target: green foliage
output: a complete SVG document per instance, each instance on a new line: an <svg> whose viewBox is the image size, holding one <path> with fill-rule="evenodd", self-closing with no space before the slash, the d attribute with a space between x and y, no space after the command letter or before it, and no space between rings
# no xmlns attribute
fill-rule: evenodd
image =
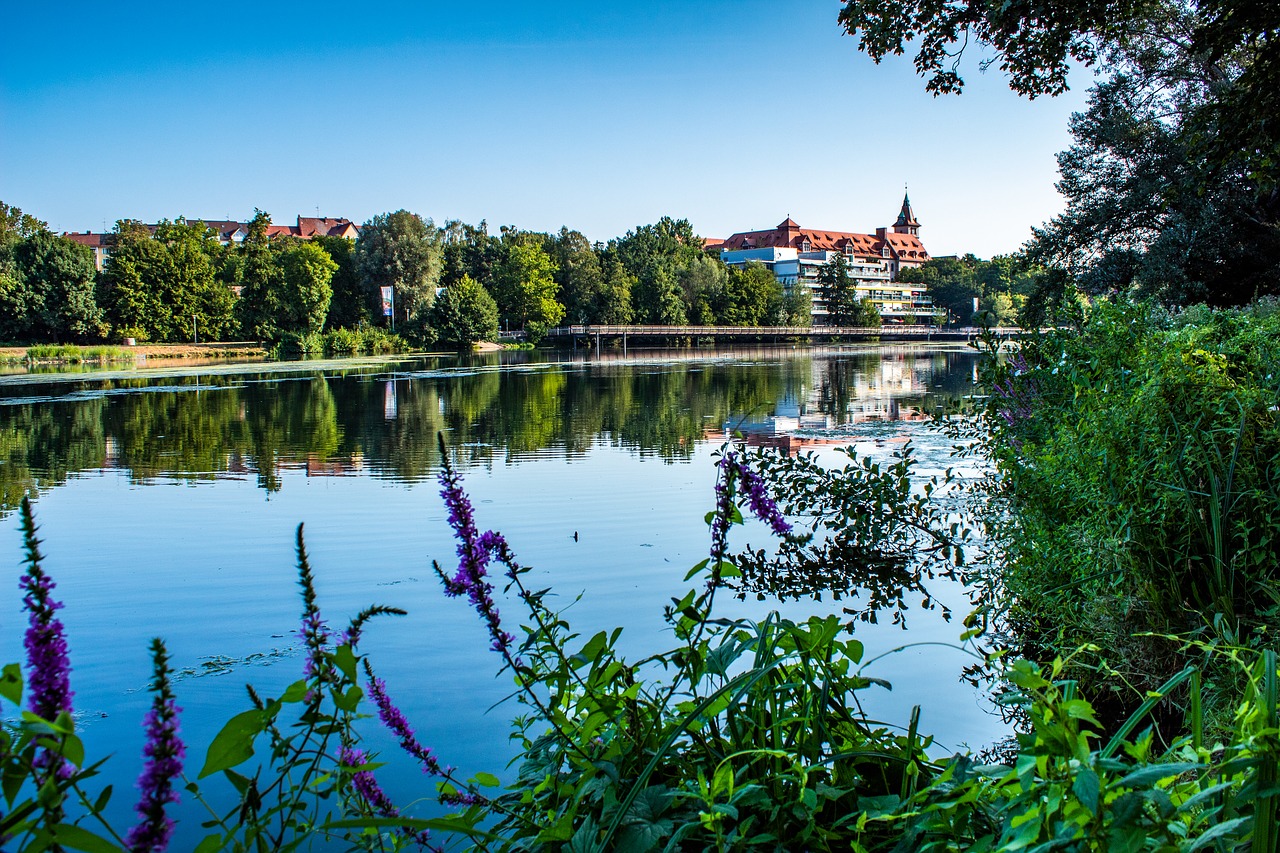
<svg viewBox="0 0 1280 853"><path fill-rule="evenodd" d="M1068 200L1065 211L1036 232L1028 251L1043 262L1065 269L1086 294L1113 294L1154 299L1169 306L1204 302L1221 306L1244 304L1259 295L1280 293L1280 214L1275 195L1280 166L1273 163L1263 174L1250 174L1244 163L1252 152L1233 151L1225 163L1212 163L1202 148L1203 133L1218 131L1198 126L1195 111L1209 96L1217 81L1170 90L1166 81L1190 60L1169 56L1149 60L1092 88L1088 109L1072 118L1073 145L1058 156L1062 178L1058 186Z"/></svg>
<svg viewBox="0 0 1280 853"><path fill-rule="evenodd" d="M502 319L512 328L523 330L536 339L563 320L565 309L557 300L558 288L554 277L557 271L555 263L538 244L531 242L511 242L505 246L505 255L494 270L494 291L498 310Z"/></svg>
<svg viewBox="0 0 1280 853"><path fill-rule="evenodd" d="M559 297L565 308L565 321L574 324L584 324L600 322L597 318L603 313L606 283L597 253L586 237L579 232L562 227L558 235L546 237L544 249L556 265L555 279L559 289Z"/></svg>
<svg viewBox="0 0 1280 853"><path fill-rule="evenodd" d="M37 345L27 349L26 359L33 362L40 361L64 362L74 364L90 361L106 362L111 361L133 361L136 355L128 349L111 346L100 346L82 347L74 345Z"/></svg>
<svg viewBox="0 0 1280 853"><path fill-rule="evenodd" d="M304 242L282 248L278 255L280 293L275 301L281 306L282 312L276 323L277 327L287 333L318 335L322 329L329 311L332 294L331 281L338 267L322 246L314 242Z"/></svg>
<svg viewBox="0 0 1280 853"><path fill-rule="evenodd" d="M356 246L357 267L372 293L377 294L382 286L395 287L395 328L409 339L423 338L427 327L426 318L441 276L445 240L441 232L433 223L405 210L378 215L363 225Z"/></svg>
<svg viewBox="0 0 1280 853"><path fill-rule="evenodd" d="M224 279L219 276L224 252L203 223L181 220L160 222L153 236L146 226L130 221L118 221L99 290L99 298L116 337L167 342L187 342L195 337L220 340L233 328L234 297Z"/></svg>
<svg viewBox="0 0 1280 853"><path fill-rule="evenodd" d="M635 322L668 325L685 325L689 318L689 309L698 307L686 304L680 278L684 270L703 261L702 239L696 235L688 221L663 217L658 223L638 227L609 244L626 273L636 278L631 290L631 309Z"/></svg>
<svg viewBox="0 0 1280 853"><path fill-rule="evenodd" d="M861 302L857 295L854 281L849 274L847 262L843 254L838 254L819 269L817 294L826 311L828 325L843 327L859 326L858 320L862 319Z"/></svg>
<svg viewBox="0 0 1280 853"><path fill-rule="evenodd" d="M782 302L782 325L807 327L812 325L812 293L808 288L799 286L791 286L784 290Z"/></svg>
<svg viewBox="0 0 1280 853"><path fill-rule="evenodd" d="M342 329L354 329L367 324L373 319L378 295L361 276L356 263L355 242L344 237L316 235L311 240L323 249L337 266L330 282L332 296L325 324L326 330Z"/></svg>
<svg viewBox="0 0 1280 853"><path fill-rule="evenodd" d="M730 269L716 308L716 322L726 325L755 326L780 324L783 318L783 289L772 272L762 264L751 263L740 269ZM707 263L720 265L718 261L706 259Z"/></svg>
<svg viewBox="0 0 1280 853"><path fill-rule="evenodd" d="M185 791L210 815L199 851L303 848L318 844L356 850L404 849L424 840L489 850L787 849L885 851L1072 849L1086 851L1241 849L1274 851L1280 736L1280 676L1275 652L1205 647L1241 684L1229 730L1221 743L1208 742L1194 712L1188 735L1159 750L1148 725L1153 708L1181 686L1199 708L1201 683L1194 667L1170 677L1109 739L1072 679L1069 659L1043 668L1018 660L1006 666L1003 702L1022 711L1028 723L1009 766L982 765L966 754L937 762L919 725L919 710L896 732L863 716L857 694L878 684L862 674L863 646L834 615L793 622L773 614L760 621L715 619L713 602L722 582L738 577L744 564L721 546L688 573L699 584L673 600L666 613L677 645L635 662L621 656L619 629L584 638L525 581L530 575L500 538L482 537L526 612L519 646L499 646L526 712L512 723L523 752L508 783L484 772L464 781L441 767L434 796L456 811L430 821L405 816L374 789L379 760L361 750L366 693L375 694L372 665L357 646L371 618L401 612L387 607L366 607L339 638L331 638L316 607L315 581L299 526L296 551L303 600L304 676L270 697L249 688L249 707L228 719L188 769ZM124 839L102 816L111 793L92 789L99 769L69 714L52 721L10 713L0 731L4 808L0 828L13 850L73 849L119 851ZM877 503L915 505L916 511L895 521L889 544L929 542L951 548L932 532L939 518L926 499L912 498L909 453L889 472L864 465L841 474L756 456L792 482L826 499L816 515L835 534ZM734 504L752 490L740 468L720 482L724 503L708 518L713 530L725 530L742 519ZM0 673L0 701L17 708L25 687L21 668L11 664ZM68 761L68 773L51 773L40 752ZM876 546L874 519L866 525L867 544Z"/></svg>
<svg viewBox="0 0 1280 853"><path fill-rule="evenodd" d="M1166 0L1081 3L1070 0L1028 0L1019 3L978 0L941 4L926 0L846 0L839 21L875 61L915 48L915 66L933 93L961 91L960 56L973 43L995 52L980 65L999 63L1014 90L1031 97L1065 91L1071 62L1097 66L1103 79L1094 86L1088 109L1072 118L1073 146L1059 156L1066 210L1034 235L1029 252L1038 262L1065 270L1086 293L1125 293L1177 306L1202 301L1224 307L1280 291L1280 135L1274 118L1280 106L1280 5L1242 0Z"/></svg>
<svg viewBox="0 0 1280 853"><path fill-rule="evenodd" d="M68 338L81 341L101 338L105 332L105 323L95 295L95 271L91 250L45 231L38 231L15 245L13 253L17 285L24 295L11 294L2 307L14 312L9 321L17 327L10 334L30 340L60 340Z"/></svg>
<svg viewBox="0 0 1280 853"><path fill-rule="evenodd" d="M917 268L901 270L898 281L925 284L934 305L945 312L950 321L962 324L1010 325L1016 321L1019 310L1036 291L1042 272L1022 258L1000 255L988 261L967 255L959 258L933 258ZM1034 299L1042 315L1046 308L1047 296L1041 295ZM974 299L980 299L978 312L974 312Z"/></svg>
<svg viewBox="0 0 1280 853"><path fill-rule="evenodd" d="M494 300L479 282L465 274L460 280L445 287L437 297L430 314L428 321L440 341L467 348L478 342L496 340L498 333L498 307Z"/></svg>
<svg viewBox="0 0 1280 853"><path fill-rule="evenodd" d="M1199 635L1230 644L1265 644L1279 626L1280 488L1274 463L1280 456L1276 377L1280 375L1280 314L1271 302L1247 310L1169 315L1143 306L1097 304L1081 328L1051 332L1023 344L1019 358L997 367L989 378L994 390L984 417L991 434L987 448L1001 472L992 482L988 526L1002 557L992 584L1010 623L1035 655L1091 644L1078 677L1089 682L1122 680L1142 693L1187 663L1174 644L1156 635Z"/></svg>
<svg viewBox="0 0 1280 853"><path fill-rule="evenodd" d="M337 357L370 354L384 354L408 352L411 348L405 340L381 327L364 326L356 329L338 329L326 332L285 333L268 350L269 357L277 359L289 359L304 356L316 356Z"/></svg>

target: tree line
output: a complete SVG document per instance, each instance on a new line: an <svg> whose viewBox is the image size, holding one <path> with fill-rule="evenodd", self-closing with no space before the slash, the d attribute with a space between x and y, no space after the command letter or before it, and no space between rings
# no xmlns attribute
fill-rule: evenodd
<svg viewBox="0 0 1280 853"><path fill-rule="evenodd" d="M328 235L306 238L269 236L270 216L258 210L242 242L224 245L202 221L179 218L150 227L129 219L116 222L104 268L96 272L91 249L54 234L38 219L0 202L0 340L26 343L133 339L156 342L251 339L273 342L298 341L336 330L389 327L411 344L446 343L464 345L497 338L500 328L524 332L534 340L559 323L655 323L671 325L807 325L811 306L802 288L788 294L763 264L734 269L707 255L688 221L665 218L605 243L592 243L580 232L561 227L558 233L530 232L506 225L493 235L486 226L450 221L441 226L405 209L376 216L364 224L356 241ZM392 316L384 317L382 292L393 287Z"/></svg>

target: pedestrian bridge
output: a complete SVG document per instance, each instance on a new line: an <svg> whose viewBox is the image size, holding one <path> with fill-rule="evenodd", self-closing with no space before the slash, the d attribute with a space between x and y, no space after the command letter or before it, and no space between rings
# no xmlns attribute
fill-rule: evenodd
<svg viewBox="0 0 1280 853"><path fill-rule="evenodd" d="M598 345L602 339L627 341L634 340L708 339L728 341L764 341L805 340L817 342L844 341L892 341L963 342L979 338L983 332L981 327L944 328L920 325L891 324L878 327L790 326L686 326L664 325L569 325L549 330L544 337L566 341L591 340ZM990 330L999 337L1015 337L1022 335L1022 330L1015 327L1001 327Z"/></svg>

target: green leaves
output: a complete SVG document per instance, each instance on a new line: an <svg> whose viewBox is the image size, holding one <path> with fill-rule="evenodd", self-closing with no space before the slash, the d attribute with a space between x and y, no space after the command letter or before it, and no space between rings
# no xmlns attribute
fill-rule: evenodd
<svg viewBox="0 0 1280 853"><path fill-rule="evenodd" d="M239 713L228 720L208 748L204 765L197 778L204 778L214 773L236 767L254 755L254 740L265 730L264 712L254 709Z"/></svg>

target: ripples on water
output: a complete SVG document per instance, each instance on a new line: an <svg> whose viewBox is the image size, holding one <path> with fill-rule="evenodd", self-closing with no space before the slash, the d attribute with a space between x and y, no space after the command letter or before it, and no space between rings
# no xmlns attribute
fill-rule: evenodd
<svg viewBox="0 0 1280 853"><path fill-rule="evenodd" d="M659 614L708 545L703 515L713 506L714 451L733 430L755 445L839 460L838 446L885 460L910 439L924 477L950 466L950 443L926 424L934 409L969 392L975 357L967 351L889 347L548 356L524 352L465 358L384 359L0 378L0 545L17 575L21 552L14 509L24 493L33 494L50 571L66 604L76 704L91 750L116 752L109 771L122 795L139 769L149 637L163 635L173 655L193 771L220 721L246 706L244 681L274 690L298 677L293 529L304 521L322 608L335 628L367 603L394 604L411 614L372 625L364 646L425 739L465 771L501 770L509 759L507 706L484 712L509 692L479 625L464 603L443 599L429 562L455 559L435 481L440 431L458 455L482 528L499 529L558 594L582 635L622 623L625 647L634 654L671 641ZM905 720L912 704L925 705L923 729L938 733L946 748L990 743L1004 732L980 696L957 678L968 659L956 651L925 645L878 660L871 673L894 683L894 692L867 694L867 708L882 719ZM932 612L912 614L909 633L884 624L856 628L871 657L910 642L954 642L961 629ZM794 617L841 608L828 600L724 602L726 615L757 616L774 607ZM366 728L391 764L389 786L404 802L421 794L420 778L373 726ZM963 615L963 589L941 585L934 593ZM748 526L733 544L766 545L764 528ZM20 631L5 636L4 661L21 659ZM11 625L22 618L17 594L5 599ZM123 821L130 797L116 796Z"/></svg>

